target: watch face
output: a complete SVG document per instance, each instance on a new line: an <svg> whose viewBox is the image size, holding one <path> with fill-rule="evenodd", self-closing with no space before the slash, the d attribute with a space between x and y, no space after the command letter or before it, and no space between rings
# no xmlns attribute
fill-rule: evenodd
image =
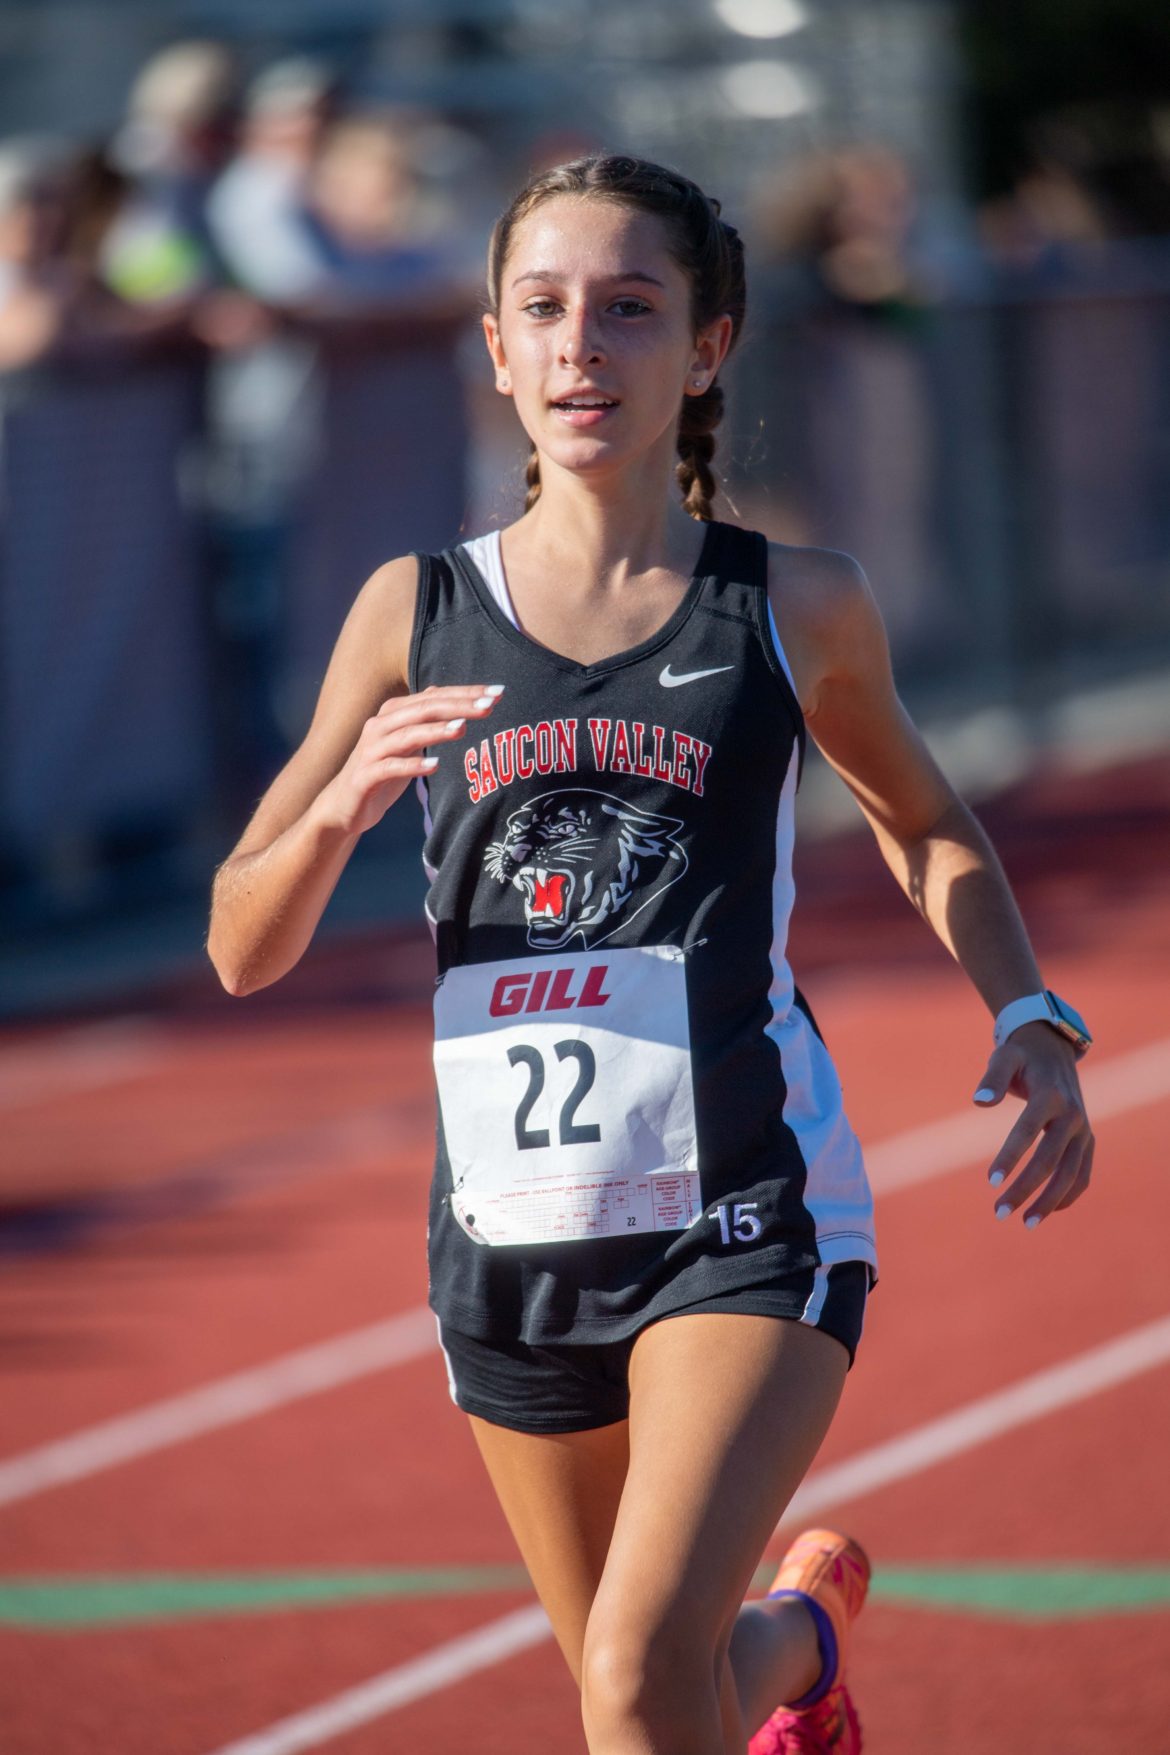
<svg viewBox="0 0 1170 1755"><path fill-rule="evenodd" d="M1092 1038L1082 1017L1069 1005L1049 989L1046 995L1058 1018L1065 1027L1068 1033L1086 1047L1091 1043Z"/></svg>

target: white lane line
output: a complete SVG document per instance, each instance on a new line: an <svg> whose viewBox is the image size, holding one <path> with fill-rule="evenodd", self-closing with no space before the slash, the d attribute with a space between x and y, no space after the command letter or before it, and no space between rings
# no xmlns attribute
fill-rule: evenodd
<svg viewBox="0 0 1170 1755"><path fill-rule="evenodd" d="M1026 1423L1073 1404L1170 1361L1170 1317L1162 1318L1054 1367L1050 1367L841 1462L813 1472L795 1494L778 1528L819 1513L839 1502L856 1499L962 1453Z"/></svg>
<svg viewBox="0 0 1170 1755"><path fill-rule="evenodd" d="M254 1734L221 1747L214 1755L289 1755L312 1748L447 1686L543 1641L552 1634L544 1609L532 1604L437 1647L409 1662L375 1677L305 1711L286 1718Z"/></svg>
<svg viewBox="0 0 1170 1755"><path fill-rule="evenodd" d="M431 1312L421 1307L376 1324L94 1426L0 1462L0 1506L85 1477L352 1380L417 1358L436 1345ZM881 1195L964 1167L988 1150L995 1151L1003 1135L1002 1106L999 1112L963 1115L904 1133L867 1150L866 1159L876 1194ZM1087 1099L1093 1118L1098 1121L1170 1095L1170 1044L1167 1040L1107 1061L1085 1078Z"/></svg>
<svg viewBox="0 0 1170 1755"><path fill-rule="evenodd" d="M882 1195L955 1171L983 1159L990 1163L1019 1107L1012 1098L989 1110L972 1109L905 1132L865 1149L865 1163L874 1195ZM1087 1060L1081 1075L1087 1111L1093 1124L1170 1095L1170 1043L1168 1039L1111 1058L1095 1066Z"/></svg>
<svg viewBox="0 0 1170 1755"><path fill-rule="evenodd" d="M214 1381L199 1388L112 1419L0 1462L0 1507L270 1411L303 1398L431 1353L436 1345L434 1318L425 1306L280 1357L265 1364Z"/></svg>
<svg viewBox="0 0 1170 1755"><path fill-rule="evenodd" d="M0 1110L12 1109L145 1076L176 1051L164 1029L135 1017L76 1027L51 1039L10 1045L0 1050Z"/></svg>
<svg viewBox="0 0 1170 1755"><path fill-rule="evenodd" d="M1108 1059L1096 1067L1086 1067L1083 1084L1092 1119L1103 1119L1155 1100L1170 1091L1170 1039Z"/></svg>
<svg viewBox="0 0 1170 1755"><path fill-rule="evenodd" d="M779 1527L909 1477L1015 1428L1170 1361L1170 1317L1166 1317L934 1420L844 1462L814 1472L795 1495ZM212 1755L297 1755L461 1680L549 1637L552 1631L540 1606L529 1606L462 1636L306 1710L214 1751Z"/></svg>

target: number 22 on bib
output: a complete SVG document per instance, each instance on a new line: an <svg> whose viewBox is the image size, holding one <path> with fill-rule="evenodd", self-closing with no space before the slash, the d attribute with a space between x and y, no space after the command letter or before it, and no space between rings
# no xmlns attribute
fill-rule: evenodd
<svg viewBox="0 0 1170 1755"><path fill-rule="evenodd" d="M498 1245L563 1241L685 1229L703 1214L696 1139L684 954L674 947L642 947L602 953L584 952L452 967L436 989L434 1058L442 1122L452 1175L451 1209L466 1232L481 1243Z"/></svg>

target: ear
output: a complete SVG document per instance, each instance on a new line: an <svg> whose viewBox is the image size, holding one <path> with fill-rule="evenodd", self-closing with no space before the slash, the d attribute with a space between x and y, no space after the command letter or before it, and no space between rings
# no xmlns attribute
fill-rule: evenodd
<svg viewBox="0 0 1170 1755"><path fill-rule="evenodd" d="M499 331L499 326L496 318L491 312L483 314L482 321L486 344L495 370L497 390L502 394L511 396L510 375Z"/></svg>
<svg viewBox="0 0 1170 1755"><path fill-rule="evenodd" d="M702 380L701 391L709 387L726 356L731 343L733 324L731 316L725 313L719 317L696 337L691 363L688 369L686 389L693 392L701 388L693 383L695 377Z"/></svg>

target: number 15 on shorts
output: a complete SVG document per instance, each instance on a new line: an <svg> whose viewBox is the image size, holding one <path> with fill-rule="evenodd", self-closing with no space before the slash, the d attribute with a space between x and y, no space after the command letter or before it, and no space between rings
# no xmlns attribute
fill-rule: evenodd
<svg viewBox="0 0 1170 1755"><path fill-rule="evenodd" d="M718 1223L721 1243L726 1246L737 1240L745 1243L755 1241L762 1234L762 1224L756 1213L757 1201L732 1204L720 1204L707 1216L710 1221Z"/></svg>

